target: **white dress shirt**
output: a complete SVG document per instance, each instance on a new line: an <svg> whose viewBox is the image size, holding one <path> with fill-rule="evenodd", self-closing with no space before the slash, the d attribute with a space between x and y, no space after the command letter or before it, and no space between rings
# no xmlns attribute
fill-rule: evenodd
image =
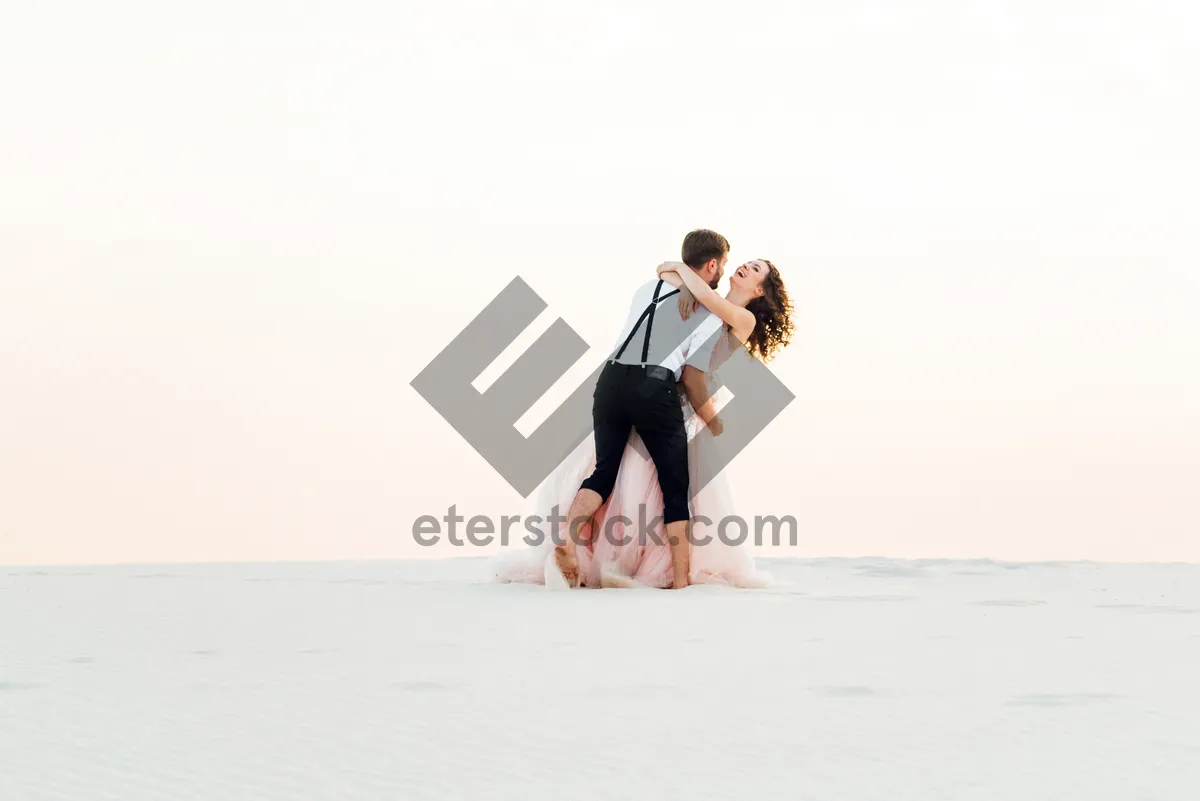
<svg viewBox="0 0 1200 801"><path fill-rule="evenodd" d="M702 307L692 313L687 321L683 320L678 311L678 295L674 294L666 300L658 303L654 315L647 358L644 363L662 366L672 370L677 381L685 364L703 371L708 371L713 348L719 339L723 327L721 319ZM626 321L608 357L624 364L642 364L642 351L648 320L643 320L622 355L617 359L616 354L652 300L659 279L655 278L643 285L634 294ZM664 282L659 296L674 292L675 288Z"/></svg>

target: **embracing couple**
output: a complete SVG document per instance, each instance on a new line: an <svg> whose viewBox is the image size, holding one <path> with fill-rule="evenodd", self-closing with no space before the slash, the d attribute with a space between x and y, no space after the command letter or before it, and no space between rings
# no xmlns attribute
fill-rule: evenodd
<svg viewBox="0 0 1200 801"><path fill-rule="evenodd" d="M565 460L543 486L538 507L556 511L569 504L566 535L498 560L495 574L500 581L538 583L550 586L681 588L699 582L745 587L769 586L772 578L756 570L752 558L744 548L703 530L734 514L732 498L723 472L699 487L700 466L715 458L715 438L723 432L716 399L710 389L713 373L732 357L768 360L790 340L792 308L777 267L765 259L753 259L731 271L728 291L723 297L716 290L728 264L729 242L713 230L694 230L684 238L681 262L664 262L654 277L634 293L627 319L598 378L593 401L594 435ZM633 520L655 519L658 529L651 537L633 533Z"/></svg>

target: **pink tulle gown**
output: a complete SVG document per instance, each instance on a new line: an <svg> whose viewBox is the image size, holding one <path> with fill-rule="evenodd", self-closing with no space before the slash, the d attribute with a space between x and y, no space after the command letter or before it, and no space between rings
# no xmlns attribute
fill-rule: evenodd
<svg viewBox="0 0 1200 801"><path fill-rule="evenodd" d="M627 444L612 495L592 520L591 540L578 546L581 587L637 587L667 588L672 586L672 558L661 521L653 527L659 542L639 533L639 519L662 521L663 501L653 462L645 456L636 430ZM757 570L746 547L727 541L737 536L738 528L728 527L725 540L718 536L719 521L735 514L731 491L723 471L715 476L692 499L693 524L690 557L690 581L694 584L713 584L760 589L775 584L770 575ZM546 518L557 505L557 514L565 516L580 485L595 466L595 441L589 436L546 480L539 491L535 514ZM494 560L495 578L500 582L543 584L547 562L553 550L549 525L543 525L544 541L498 557ZM696 486L701 461L713 455L714 437L680 392L689 440L689 468L692 486ZM714 349L713 364L718 365L728 358L749 358L743 348L730 345L728 338ZM719 405L727 391L722 388L714 395ZM697 517L707 518L711 523L698 522ZM620 518L632 520L628 526Z"/></svg>

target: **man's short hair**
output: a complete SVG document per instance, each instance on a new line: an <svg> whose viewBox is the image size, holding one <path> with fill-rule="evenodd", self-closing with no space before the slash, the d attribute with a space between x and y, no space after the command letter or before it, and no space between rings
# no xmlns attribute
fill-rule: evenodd
<svg viewBox="0 0 1200 801"><path fill-rule="evenodd" d="M714 231L706 229L696 229L687 234L682 244L682 261L694 269L698 269L712 259L719 259L730 251L730 246L727 239Z"/></svg>

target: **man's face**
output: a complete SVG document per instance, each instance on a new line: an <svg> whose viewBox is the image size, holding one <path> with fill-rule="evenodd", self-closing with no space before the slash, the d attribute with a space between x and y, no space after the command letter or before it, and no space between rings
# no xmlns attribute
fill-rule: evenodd
<svg viewBox="0 0 1200 801"><path fill-rule="evenodd" d="M723 275L728 259L728 254L724 254L720 259L715 261L715 269L709 283L710 288L716 290Z"/></svg>

